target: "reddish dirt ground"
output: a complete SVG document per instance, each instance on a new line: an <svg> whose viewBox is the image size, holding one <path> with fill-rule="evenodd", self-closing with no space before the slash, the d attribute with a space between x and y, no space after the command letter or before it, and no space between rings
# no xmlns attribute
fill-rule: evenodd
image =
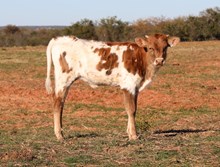
<svg viewBox="0 0 220 167"><path fill-rule="evenodd" d="M48 95L46 93L44 86L44 79L32 80L21 80L17 79L16 81L0 81L0 105L2 109L11 109L11 110L20 108L30 110L44 110L49 111L52 105L52 98ZM167 94L166 92L162 92L152 89L145 90L140 93L138 101L138 106L143 107L150 106L154 108L172 109L185 108L195 108L201 106L205 103L208 107L213 108L219 108L220 106L219 100L216 96L206 98L206 95L201 96L200 94L196 94L194 89L189 89L183 88L181 89L173 87L171 89L172 94ZM77 83L74 83L70 90L66 102L79 103L92 104L94 103L106 106L123 107L123 95L121 91L117 88L108 87L104 87L93 89L81 81L77 81ZM208 81L204 86L207 91L212 92L216 94L220 94L220 88L214 85L216 84ZM155 80L152 86L161 84L161 81L158 79ZM35 85L32 87L29 85Z"/></svg>

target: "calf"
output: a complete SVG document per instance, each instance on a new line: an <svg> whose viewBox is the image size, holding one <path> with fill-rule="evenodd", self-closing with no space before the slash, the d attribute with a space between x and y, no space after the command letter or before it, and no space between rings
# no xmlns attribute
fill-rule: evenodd
<svg viewBox="0 0 220 167"><path fill-rule="evenodd" d="M68 93L68 91L73 82L80 79L88 83L92 87L96 87L102 85L106 85L117 86L123 91L125 106L128 116L127 132L130 140L138 139L137 138L135 123L135 116L137 108L137 98L139 93L150 84L156 71L164 64L167 56L167 48L174 46L181 40L177 37L169 37L168 35L160 34L156 34L151 36L145 36L145 38L136 38L134 43L132 42L102 42L80 39L74 36L68 36L53 38L49 43L47 50L47 68L46 89L48 93L53 93L54 99L54 128L55 134L58 140L63 140L62 127L62 116L65 99ZM50 79L51 67L53 61L54 68L55 86L53 90Z"/></svg>

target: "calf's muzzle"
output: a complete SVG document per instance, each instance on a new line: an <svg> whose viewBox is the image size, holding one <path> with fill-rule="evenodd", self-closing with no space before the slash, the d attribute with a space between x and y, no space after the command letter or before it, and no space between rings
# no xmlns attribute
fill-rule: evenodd
<svg viewBox="0 0 220 167"><path fill-rule="evenodd" d="M164 63L164 58L156 58L154 62L154 65L157 66L162 66Z"/></svg>

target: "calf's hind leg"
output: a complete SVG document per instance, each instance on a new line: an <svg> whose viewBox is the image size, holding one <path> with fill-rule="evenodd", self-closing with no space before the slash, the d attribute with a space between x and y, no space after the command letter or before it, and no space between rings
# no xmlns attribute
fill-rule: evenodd
<svg viewBox="0 0 220 167"><path fill-rule="evenodd" d="M64 87L63 90L61 90L54 94L54 112L53 110L54 114L54 131L56 136L59 141L63 141L64 137L63 139L62 126L62 117L65 100L69 89L69 87Z"/></svg>

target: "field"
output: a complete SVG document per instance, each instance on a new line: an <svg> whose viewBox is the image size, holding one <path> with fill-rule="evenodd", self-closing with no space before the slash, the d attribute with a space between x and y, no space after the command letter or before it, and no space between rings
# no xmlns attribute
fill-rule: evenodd
<svg viewBox="0 0 220 167"><path fill-rule="evenodd" d="M0 48L0 166L126 166L165 166L203 166L217 167L220 163L220 49L220 41L211 41L207 42L200 42L182 43L174 48L170 48L165 66L161 68L150 88L142 92L139 97L137 119L137 127L140 139L136 141L129 141L126 132L127 117L124 110L122 93L118 88L104 87L93 89L79 80L72 86L67 99L64 111L64 134L66 138L65 142L61 143L57 141L53 132L52 98L46 94L44 83L46 71L46 64L45 47L22 47Z"/></svg>

